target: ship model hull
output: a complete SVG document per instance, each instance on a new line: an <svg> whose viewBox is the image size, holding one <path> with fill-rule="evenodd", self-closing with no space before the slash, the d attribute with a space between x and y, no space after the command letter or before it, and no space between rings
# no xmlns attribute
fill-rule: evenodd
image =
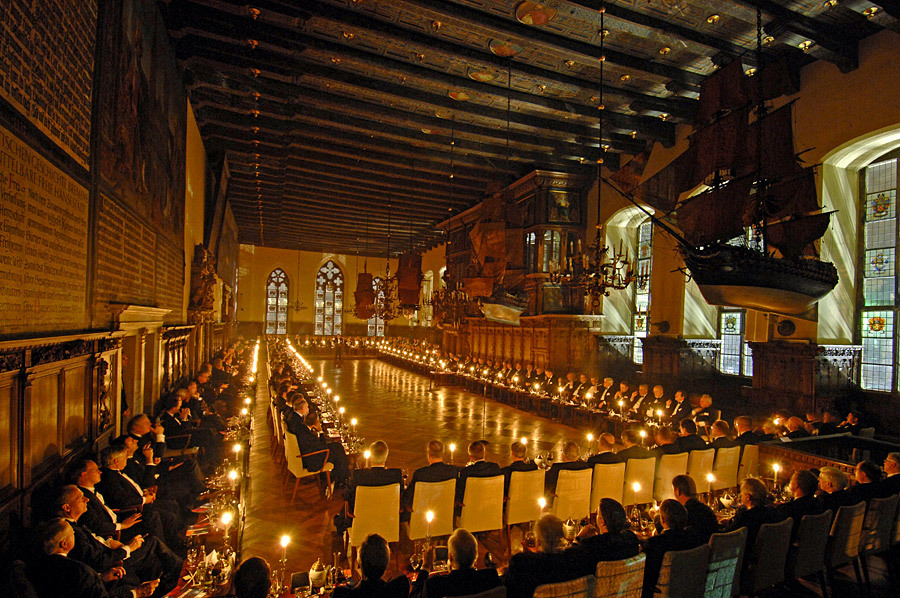
<svg viewBox="0 0 900 598"><path fill-rule="evenodd" d="M749 248L724 244L702 249L684 249L684 261L705 300L712 305L748 308L788 315L798 315L804 313L832 290L838 281L838 274L833 264L814 259L796 258L775 258Z"/></svg>

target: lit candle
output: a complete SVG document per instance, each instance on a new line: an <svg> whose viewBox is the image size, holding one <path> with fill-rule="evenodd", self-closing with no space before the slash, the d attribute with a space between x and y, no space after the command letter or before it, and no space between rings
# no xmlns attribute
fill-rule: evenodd
<svg viewBox="0 0 900 598"><path fill-rule="evenodd" d="M366 461L366 466L368 469L369 465L369 461L371 454L372 453L368 450L367 449L364 453L364 457Z"/></svg>
<svg viewBox="0 0 900 598"><path fill-rule="evenodd" d="M639 434L642 440L646 439L647 435L647 432L644 430L642 428L639 432Z"/></svg>
<svg viewBox="0 0 900 598"><path fill-rule="evenodd" d="M335 395L334 398L335 403L339 402L340 400L340 399L339 395Z"/></svg>
<svg viewBox="0 0 900 598"><path fill-rule="evenodd" d="M226 536L228 535L233 518L233 514L229 511L227 511L222 514L221 519L221 523L225 532Z"/></svg>
<svg viewBox="0 0 900 598"><path fill-rule="evenodd" d="M330 388L326 388L326 394L331 395L332 393L332 389Z"/></svg>
<svg viewBox="0 0 900 598"><path fill-rule="evenodd" d="M589 443L593 441L593 435L592 433L588 433L587 436L587 440Z"/></svg>
<svg viewBox="0 0 900 598"><path fill-rule="evenodd" d="M547 503L546 498L542 496L538 499L538 503L541 510L545 509Z"/></svg>
<svg viewBox="0 0 900 598"><path fill-rule="evenodd" d="M624 401L620 400L618 403L619 407L620 407L621 413L623 417L623 419L625 414L624 407Z"/></svg>
<svg viewBox="0 0 900 598"><path fill-rule="evenodd" d="M662 425L662 420L664 413L661 409L658 409L656 412L659 422L660 425Z"/></svg>
<svg viewBox="0 0 900 598"><path fill-rule="evenodd" d="M234 444L232 449L235 455L235 461L237 461L242 448L240 444L236 443L237 444Z"/></svg>
<svg viewBox="0 0 900 598"><path fill-rule="evenodd" d="M711 484L715 481L715 477L714 474L710 473L709 472L706 476L707 481Z"/></svg>
<svg viewBox="0 0 900 598"><path fill-rule="evenodd" d="M247 397L249 398L245 398L245 401L244 401L246 405L250 405L252 401L251 402L251 398Z"/></svg>
<svg viewBox="0 0 900 598"><path fill-rule="evenodd" d="M453 455L456 448L456 446L453 442L449 445L450 457L450 462L452 465L453 461Z"/></svg>
<svg viewBox="0 0 900 598"><path fill-rule="evenodd" d="M527 446L528 438L524 436L521 438L521 442L522 444Z"/></svg>
<svg viewBox="0 0 900 598"><path fill-rule="evenodd" d="M238 473L236 470L233 469L228 472L228 477L231 483L233 489L236 484Z"/></svg>
<svg viewBox="0 0 900 598"><path fill-rule="evenodd" d="M427 511L425 516L427 524L426 534L426 538L430 541L430 527L432 522L434 518L434 514L431 510Z"/></svg>
<svg viewBox="0 0 900 598"><path fill-rule="evenodd" d="M357 424L358 422L357 418L352 418L351 421L351 425L353 429L354 434L355 433Z"/></svg>
<svg viewBox="0 0 900 598"><path fill-rule="evenodd" d="M773 472L773 481L776 485L778 483L778 479L781 468L780 464L776 463L775 462L772 466Z"/></svg>
<svg viewBox="0 0 900 598"><path fill-rule="evenodd" d="M323 379L320 375L317 379L317 382L322 383L323 381Z"/></svg>

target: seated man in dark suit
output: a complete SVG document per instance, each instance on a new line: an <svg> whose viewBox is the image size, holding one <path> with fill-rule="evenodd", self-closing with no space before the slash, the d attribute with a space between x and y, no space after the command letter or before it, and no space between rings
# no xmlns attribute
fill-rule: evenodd
<svg viewBox="0 0 900 598"><path fill-rule="evenodd" d="M714 421L716 416L715 411L712 407L713 401L711 395L705 394L700 397L699 406L693 409L691 415L695 422L709 425Z"/></svg>
<svg viewBox="0 0 900 598"><path fill-rule="evenodd" d="M889 495L885 493L886 489L881 483L883 478L883 473L878 464L870 460L866 460L858 463L855 469L855 478L857 483L849 490L854 504L861 501L868 503L874 498L887 498Z"/></svg>
<svg viewBox="0 0 900 598"><path fill-rule="evenodd" d="M727 448L731 448L737 446L736 442L729 438L730 428L728 424L725 420L717 420L710 426L710 435L711 441L707 447L716 449Z"/></svg>
<svg viewBox="0 0 900 598"><path fill-rule="evenodd" d="M403 481L401 468L386 468L386 462L389 452L387 443L379 439L370 446L370 467L354 470L350 477L349 483L344 495L347 503L348 513L353 514L355 505L355 497L357 488L363 486L385 486L393 484L400 484L401 490Z"/></svg>
<svg viewBox="0 0 900 598"><path fill-rule="evenodd" d="M443 462L444 446L440 440L431 440L426 447L426 457L429 465L415 470L401 499L401 504L404 510L403 520L409 521L409 511L413 508L414 494L417 482L441 482L457 478L459 467L452 465Z"/></svg>
<svg viewBox="0 0 900 598"><path fill-rule="evenodd" d="M129 598L131 589L139 590L141 585L155 580L160 582L160 593L164 594L176 587L183 560L173 553L161 542L152 536L144 538L138 534L127 545L112 539L101 538L77 523L87 510L88 499L75 485L68 485L56 490L54 500L57 516L62 517L71 525L75 536L75 545L67 556L86 564L104 577L112 575L118 582L114 594L123 593ZM110 570L118 567L124 570L118 575Z"/></svg>
<svg viewBox="0 0 900 598"><path fill-rule="evenodd" d="M591 406L598 409L607 409L613 401L615 392L613 388L614 380L610 377L605 377L602 382L602 386L598 386L599 379L592 377L592 388L591 392L592 396L588 401Z"/></svg>
<svg viewBox="0 0 900 598"><path fill-rule="evenodd" d="M820 468L819 479L820 496L824 509L831 510L833 518L836 517L838 509L842 506L851 506L860 501L855 501L848 490L849 480L848 476L842 471L836 468L829 466Z"/></svg>
<svg viewBox="0 0 900 598"><path fill-rule="evenodd" d="M735 433L736 433L735 443L743 448L745 446L749 444L755 444L758 442L758 438L753 431L752 418L746 415L743 415L736 418L734 422Z"/></svg>
<svg viewBox="0 0 900 598"><path fill-rule="evenodd" d="M332 463L334 467L331 476L332 482L337 485L345 484L349 476L349 462L343 447L340 442L328 442L321 429L321 425L318 421L313 427L307 425L303 419L310 413L308 401L298 393L293 402L293 410L286 420L287 429L296 436L301 454L305 455L313 453L319 453L304 459L304 467L310 471L319 471L323 466L326 460L325 454L318 452L328 449L327 461Z"/></svg>
<svg viewBox="0 0 900 598"><path fill-rule="evenodd" d="M537 469L536 464L532 461L527 463L525 460L527 449L526 445L519 441L511 443L510 451L511 463L505 467L501 468L501 472L504 476L504 496L508 496L511 477L512 472L520 472L533 471Z"/></svg>
<svg viewBox="0 0 900 598"><path fill-rule="evenodd" d="M621 438L624 448L618 451L617 455L621 462L626 462L630 459L643 459L652 457L653 455L649 450L642 445L642 439L637 429L630 428L624 431Z"/></svg>
<svg viewBox="0 0 900 598"><path fill-rule="evenodd" d="M662 427L657 429L655 436L656 446L651 452L657 459L663 455L680 453L679 448L675 442L677 436L675 432L668 428Z"/></svg>
<svg viewBox="0 0 900 598"><path fill-rule="evenodd" d="M630 398L630 404L628 404L628 410L631 414L640 417L644 417L645 413L651 406L653 402L653 398L650 394L650 390L648 384L640 384L637 391L633 392Z"/></svg>
<svg viewBox="0 0 900 598"><path fill-rule="evenodd" d="M689 452L695 450L704 450L708 448L706 443L697 433L697 426L695 422L688 417L680 421L680 437L675 441L679 449L679 452Z"/></svg>
<svg viewBox="0 0 900 598"><path fill-rule="evenodd" d="M578 563L579 576L595 575L598 562L604 561L618 561L636 556L640 551L640 544L636 535L629 528L624 507L612 498L601 498L597 516L598 530L589 525L579 534L578 542L564 552L565 556Z"/></svg>
<svg viewBox="0 0 900 598"><path fill-rule="evenodd" d="M699 544L708 542L710 536L719 531L719 527L717 517L710 507L700 502L696 497L697 491L695 481L688 475L682 474L674 477L672 482L675 500L684 506L689 518L685 528L696 537Z"/></svg>
<svg viewBox="0 0 900 598"><path fill-rule="evenodd" d="M811 434L803 427L803 420L798 417L794 416L787 419L786 426L788 430L787 438L794 440L795 439L807 438Z"/></svg>
<svg viewBox="0 0 900 598"><path fill-rule="evenodd" d="M163 496L176 498L188 495L194 497L206 491L205 476L196 459L190 458L165 458L166 447L164 430L161 425L154 425L146 414L139 414L129 421L127 427L127 435L137 441L136 455L142 455L137 459L144 458L147 470L152 469Z"/></svg>
<svg viewBox="0 0 900 598"><path fill-rule="evenodd" d="M746 570L748 566L752 566L752 557L756 543L756 538L762 524L776 521L777 515L773 508L767 504L768 492L762 481L756 478L747 478L740 484L740 499L741 505L733 519L726 527L726 531L730 532L745 526L748 531L746 547L748 557L744 561Z"/></svg>
<svg viewBox="0 0 900 598"><path fill-rule="evenodd" d="M650 598L654 595L664 557L667 552L686 550L696 547L698 543L694 535L686 531L688 515L684 507L677 501L673 499L667 499L662 502L659 508L660 520L663 532L648 539L644 549L646 556L642 597Z"/></svg>
<svg viewBox="0 0 900 598"><path fill-rule="evenodd" d="M448 558L451 571L446 575L432 575L428 577L426 584L426 595L430 598L440 598L478 594L501 585L496 569L490 568L478 570L474 569L474 563L478 555L478 545L474 536L465 529L457 528L448 540Z"/></svg>
<svg viewBox="0 0 900 598"><path fill-rule="evenodd" d="M883 469L886 476L882 482L888 496L895 494L900 493L900 452L890 452L884 460Z"/></svg>
<svg viewBox="0 0 900 598"><path fill-rule="evenodd" d="M538 552L520 552L511 557L504 578L508 598L532 598L535 588L543 584L563 582L575 579L580 576L579 561L568 557L562 551L564 534L562 520L551 514L543 514L534 526Z"/></svg>
<svg viewBox="0 0 900 598"><path fill-rule="evenodd" d="M358 558L359 564L362 574L362 579L355 587L345 586L335 587L332 598L408 598L410 594L410 584L406 576L400 575L387 582L382 579L390 562L390 551L387 541L379 535L373 534L367 537L360 546Z"/></svg>
<svg viewBox="0 0 900 598"><path fill-rule="evenodd" d="M676 391L673 399L666 401L665 412L665 421L671 424L679 422L684 418L689 417L691 409L690 402L686 400L686 396L683 390Z"/></svg>
<svg viewBox="0 0 900 598"><path fill-rule="evenodd" d="M190 435L187 446L202 448L201 458L207 466L218 464L221 460L223 452L223 446L222 437L208 429L196 427L190 422L190 409L182 404L182 398L174 393L162 397L162 411L159 416L159 421L165 432L167 446L177 449L186 447L179 437Z"/></svg>
<svg viewBox="0 0 900 598"><path fill-rule="evenodd" d="M841 421L838 413L832 410L825 410L822 421L817 427L817 435L828 435L837 434L841 432L838 427L838 425Z"/></svg>
<svg viewBox="0 0 900 598"><path fill-rule="evenodd" d="M581 455L580 447L575 443L570 441L564 444L561 462L554 462L551 467L547 472L545 478L545 492L550 495L555 495L556 487L560 472L563 470L584 470L592 467L580 459Z"/></svg>
<svg viewBox="0 0 900 598"><path fill-rule="evenodd" d="M101 470L93 460L81 460L76 463L70 474L70 479L84 494L89 499L87 511L81 519L82 524L93 532L101 536L107 537L119 534L119 540L128 541L137 534L145 535L151 533L159 538L163 538L161 526L158 516L147 522L142 522L142 514L139 512L127 515L120 522L118 514L106 505L103 496L96 490L95 485L101 481Z"/></svg>
<svg viewBox="0 0 900 598"><path fill-rule="evenodd" d="M598 439L598 444L599 452L588 458L587 463L591 467L597 464L609 464L622 462L619 456L614 452L615 444L615 438L613 434L607 433L602 433Z"/></svg>
<svg viewBox="0 0 900 598"><path fill-rule="evenodd" d="M489 477L501 475L500 467L497 463L485 461L485 444L480 441L474 441L468 447L469 463L459 471L456 488L456 504L462 505L465 493L466 480L471 477Z"/></svg>
<svg viewBox="0 0 900 598"><path fill-rule="evenodd" d="M815 495L818 485L818 480L814 474L807 470L800 470L793 473L790 480L789 487L793 496L793 500L776 507L777 519L783 520L789 517L793 518L792 535L792 542L796 540L796 536L803 516L810 515L817 515L823 512L823 504Z"/></svg>
<svg viewBox="0 0 900 598"><path fill-rule="evenodd" d="M850 432L852 435L857 436L862 428L862 425L856 412L850 410L845 420L838 425L839 432Z"/></svg>
<svg viewBox="0 0 900 598"><path fill-rule="evenodd" d="M41 554L28 565L27 576L41 597L78 598L106 598L108 594L103 581L112 581L121 575L121 571L115 570L105 580L95 571L85 564L67 556L75 546L75 534L70 524L61 518L53 518L39 525L36 529L37 538L40 544ZM155 589L155 585L148 587L149 591L142 590L140 597L150 596Z"/></svg>

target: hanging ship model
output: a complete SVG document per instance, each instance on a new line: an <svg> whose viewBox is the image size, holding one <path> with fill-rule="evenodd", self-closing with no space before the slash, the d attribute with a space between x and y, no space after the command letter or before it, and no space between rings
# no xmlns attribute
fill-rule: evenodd
<svg viewBox="0 0 900 598"><path fill-rule="evenodd" d="M835 265L819 260L815 243L827 231L831 212L822 212L817 195L814 167L801 165L793 143L792 102L770 111L767 102L792 91L792 85L785 63L773 62L752 77L746 77L739 59L710 76L702 87L695 133L691 135L689 148L634 196L675 217L675 232L668 220L659 223L678 239L686 267L708 304L746 308L788 315L804 314L835 287L839 279ZM702 187L707 188L678 202L677 198Z"/></svg>

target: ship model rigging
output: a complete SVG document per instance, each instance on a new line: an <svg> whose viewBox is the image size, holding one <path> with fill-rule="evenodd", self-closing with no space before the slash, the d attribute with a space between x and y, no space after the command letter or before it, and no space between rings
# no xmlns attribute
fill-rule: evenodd
<svg viewBox="0 0 900 598"><path fill-rule="evenodd" d="M712 305L731 306L789 315L802 315L835 287L839 279L834 264L820 261L815 244L826 232L832 212L823 212L818 202L814 166L802 166L795 151L792 122L793 102L771 111L768 102L794 90L785 62L771 62L748 78L739 59L713 73L702 86L696 128L690 139L689 149L639 187L627 187L628 173L612 175L633 202L644 201L668 215L655 221L678 240L685 265L706 301ZM704 185L705 189L678 202L677 198Z"/></svg>

